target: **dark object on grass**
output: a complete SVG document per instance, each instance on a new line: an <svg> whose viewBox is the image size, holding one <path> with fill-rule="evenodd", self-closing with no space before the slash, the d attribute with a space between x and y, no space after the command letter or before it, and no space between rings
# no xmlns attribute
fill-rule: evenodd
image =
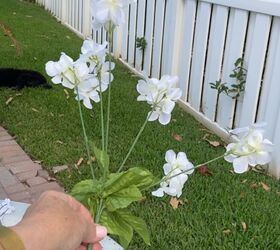
<svg viewBox="0 0 280 250"><path fill-rule="evenodd" d="M25 87L35 87L52 88L47 82L46 78L41 74L38 72L30 70L26 70L7 68L0 68L0 87L5 87L21 89Z"/></svg>

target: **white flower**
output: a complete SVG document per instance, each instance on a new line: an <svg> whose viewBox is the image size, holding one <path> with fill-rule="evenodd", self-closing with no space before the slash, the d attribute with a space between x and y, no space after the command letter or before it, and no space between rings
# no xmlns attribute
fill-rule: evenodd
<svg viewBox="0 0 280 250"><path fill-rule="evenodd" d="M83 101L84 106L89 109L93 109L92 108L91 100L92 100L97 103L100 102L100 99L98 91L99 89L99 82L97 78L91 78L91 79L84 82L80 84L74 92L77 95L75 99L78 101Z"/></svg>
<svg viewBox="0 0 280 250"><path fill-rule="evenodd" d="M192 163L188 161L186 154L183 152L179 152L176 157L176 153L172 150L168 150L165 156L166 164L164 164L163 168L165 176L160 184L160 188L153 192L152 191L152 195L159 197L160 197L164 196L164 192L165 193L171 196L175 196L179 197L181 196L184 185L188 178L188 174L192 174L194 170L194 167Z"/></svg>
<svg viewBox="0 0 280 250"><path fill-rule="evenodd" d="M132 1L116 0L92 0L91 4L92 16L94 17L93 22L93 29L98 29L102 27L103 26L108 30L110 23L114 26L118 26L125 22L124 6L125 7Z"/></svg>
<svg viewBox="0 0 280 250"><path fill-rule="evenodd" d="M97 65L101 64L105 62L106 52L107 51L106 48L108 44L109 43L105 42L102 44L101 45L97 44L91 40L85 40L81 48L81 53L80 57L78 61L84 62L88 64L90 73L92 73Z"/></svg>
<svg viewBox="0 0 280 250"><path fill-rule="evenodd" d="M93 76L89 75L89 70L86 63L78 62L74 62L73 59L68 56L64 53L62 53L60 58L58 62L51 61L47 62L46 67L46 71L48 75L52 77L52 82L55 84L60 84L60 83L65 87L71 89L75 88L77 85Z"/></svg>
<svg viewBox="0 0 280 250"><path fill-rule="evenodd" d="M109 84L114 80L114 76L113 75L110 71L109 62L104 62L104 63L99 66L101 67L97 67L95 70L95 75L96 73L97 77L101 82L101 90L102 92L106 90L107 89ZM112 61L111 63L111 69L112 71L115 67L115 65Z"/></svg>
<svg viewBox="0 0 280 250"><path fill-rule="evenodd" d="M140 94L137 99L139 101L147 101L148 104L151 105L152 111L148 115L149 121L154 121L158 119L161 124L165 125L169 123L171 119L171 114L175 106L175 102L180 99L182 93L180 89L176 87L178 81L178 77L165 75L160 80L153 78L149 79L145 74L145 79L139 80L137 86L137 90Z"/></svg>
<svg viewBox="0 0 280 250"><path fill-rule="evenodd" d="M243 173L249 170L249 166L254 167L258 165L265 165L271 161L271 156L270 154L273 150L273 145L268 139L264 139L263 135L264 131L263 129L264 125L262 124L255 124L250 127L242 128L233 130L231 131L240 137L240 141L236 143L230 143L226 148L227 152L224 158L227 161L233 163L234 171L237 173ZM242 137L239 135L243 135Z"/></svg>

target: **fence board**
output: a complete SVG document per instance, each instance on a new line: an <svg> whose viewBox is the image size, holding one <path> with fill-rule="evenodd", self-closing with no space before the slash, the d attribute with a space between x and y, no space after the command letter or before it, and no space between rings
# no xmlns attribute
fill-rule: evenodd
<svg viewBox="0 0 280 250"><path fill-rule="evenodd" d="M135 52L135 44L136 26L137 6L137 2L132 2L134 3L130 4L130 17L129 34L129 48L128 57L128 61L131 66L134 66Z"/></svg>
<svg viewBox="0 0 280 250"><path fill-rule="evenodd" d="M277 122L277 118L276 114L280 112L280 90L279 85L280 73L279 69L280 61L280 18L275 18L273 24L271 35L270 44L268 53L266 67L263 81L263 85L261 94L260 101L258 116L258 121L265 121L267 124L267 129L266 134L269 139L273 140L273 136Z"/></svg>
<svg viewBox="0 0 280 250"><path fill-rule="evenodd" d="M279 118L276 121L276 126L275 131L273 136L274 140L275 148L276 149L272 154L272 161L269 167L269 172L274 175L278 177L280 177L280 169L279 165L280 161L280 154L279 150L280 146L280 108L278 111L278 115L276 112L274 115Z"/></svg>
<svg viewBox="0 0 280 250"><path fill-rule="evenodd" d="M224 48L226 31L227 27L228 12L228 8L223 6L214 6L213 11L209 42L207 62L206 69L204 85L203 102L202 110L206 116L214 122L216 114L217 96L217 91L211 88L209 83L221 79L221 70Z"/></svg>
<svg viewBox="0 0 280 250"><path fill-rule="evenodd" d="M156 3L155 25L154 36L154 47L153 54L152 69L152 73L153 77L159 78L160 76L162 49L162 43L164 22L165 6L165 0L157 0Z"/></svg>
<svg viewBox="0 0 280 250"><path fill-rule="evenodd" d="M151 60L152 56L153 40L154 19L155 1L153 0L148 0L147 2L146 25L146 29L145 38L147 42L147 47L144 54L144 70L149 76L151 73Z"/></svg>
<svg viewBox="0 0 280 250"><path fill-rule="evenodd" d="M244 53L244 68L247 69L248 67L248 62L250 57L252 45L253 41L254 42L253 38L255 25L256 15L256 13L251 13L250 16L249 20L247 33L246 38L246 45ZM238 127L240 126L241 112L242 114L244 95L244 91L238 98L233 101L236 106L235 109L235 113L233 123L233 129L234 127Z"/></svg>
<svg viewBox="0 0 280 250"><path fill-rule="evenodd" d="M248 13L247 11L232 9L230 15L228 31L227 36L223 67L222 81L228 83L226 84L230 87L235 81L231 78L229 76L234 68L234 63L238 58L242 56L247 25ZM226 128L231 128L233 123L233 115L235 102L229 97L224 94L221 94L219 102L217 117L217 121L221 127Z"/></svg>
<svg viewBox="0 0 280 250"><path fill-rule="evenodd" d="M196 13L197 1L195 0L187 0L186 2L185 0L183 19L183 36L181 44L181 56L179 68L179 86L182 91L183 95L181 99L185 101L186 101L188 93L187 94L188 89L191 59L192 55L193 41L195 22Z"/></svg>
<svg viewBox="0 0 280 250"><path fill-rule="evenodd" d="M201 95L202 87L202 83L204 72L204 67L207 48L207 43L209 30L209 26L211 10L211 5L203 2L199 2L198 9L197 20L195 34L194 43L193 56L191 72L190 85L189 101L191 105L195 110L199 111L200 107Z"/></svg>
<svg viewBox="0 0 280 250"><path fill-rule="evenodd" d="M266 52L267 45L271 22L271 16L261 14L257 14L256 19L254 25L255 26L254 33L252 39L253 41L251 49L250 58L248 62L248 67L247 78L245 88L240 124L238 125L241 127L246 125L254 123L257 107L258 100L261 81L264 63Z"/></svg>
<svg viewBox="0 0 280 250"><path fill-rule="evenodd" d="M126 61L127 59L127 55L128 39L128 23L129 13L129 9L128 7L124 9L125 17L125 22L122 26L122 31L123 29L122 36L122 50L121 55L122 59Z"/></svg>
<svg viewBox="0 0 280 250"><path fill-rule="evenodd" d="M138 37L140 38L144 37L145 21L145 16L146 10L145 12L146 6L146 1L144 0L140 1L138 1L138 5L137 24L137 32L136 37ZM141 71L142 69L143 56L143 52L140 50L136 48L136 52L135 65L136 70Z"/></svg>

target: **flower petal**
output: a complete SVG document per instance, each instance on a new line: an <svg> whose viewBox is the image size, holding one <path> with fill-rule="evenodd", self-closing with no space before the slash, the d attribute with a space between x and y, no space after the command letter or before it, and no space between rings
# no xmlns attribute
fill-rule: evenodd
<svg viewBox="0 0 280 250"><path fill-rule="evenodd" d="M159 122L163 125L166 125L170 122L171 118L171 114L161 113L163 114L160 114L159 118Z"/></svg>
<svg viewBox="0 0 280 250"><path fill-rule="evenodd" d="M160 188L152 192L152 195L158 197L163 197L164 195L164 189L162 188Z"/></svg>
<svg viewBox="0 0 280 250"><path fill-rule="evenodd" d="M233 164L235 174L236 173L240 174L246 172L248 169L248 161L247 157L241 157L234 159Z"/></svg>
<svg viewBox="0 0 280 250"><path fill-rule="evenodd" d="M171 165L175 162L176 158L176 153L172 150L168 150L165 155L165 158L166 162L170 163Z"/></svg>

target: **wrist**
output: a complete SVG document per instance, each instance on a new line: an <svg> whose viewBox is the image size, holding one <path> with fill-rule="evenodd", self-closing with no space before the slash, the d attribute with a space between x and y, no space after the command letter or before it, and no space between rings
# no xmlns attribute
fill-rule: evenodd
<svg viewBox="0 0 280 250"><path fill-rule="evenodd" d="M48 225L48 223L52 223L50 221L47 223L42 221L38 218L34 217L36 218L29 218L25 220L24 220L17 225L11 228L19 237L21 240L26 250L43 249L48 250L52 250L56 243L56 241L55 237L50 237L52 234Z"/></svg>

